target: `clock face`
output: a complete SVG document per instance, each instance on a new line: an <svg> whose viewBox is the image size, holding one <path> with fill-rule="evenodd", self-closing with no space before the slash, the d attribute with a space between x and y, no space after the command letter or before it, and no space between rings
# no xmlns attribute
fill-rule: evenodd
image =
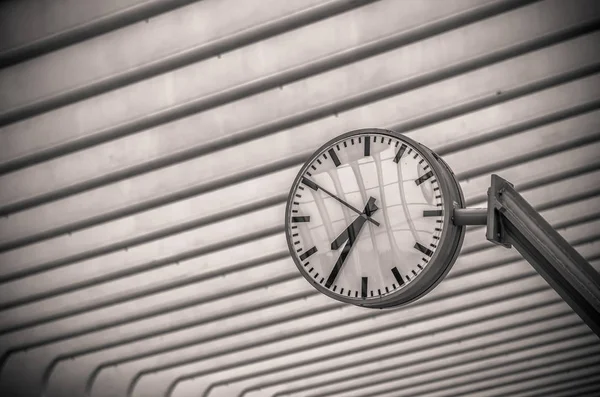
<svg viewBox="0 0 600 397"><path fill-rule="evenodd" d="M358 130L342 136L320 148L302 168L291 190L286 211L286 233L291 255L304 277L319 290L329 296L342 301L368 307L382 307L398 305L416 299L437 284L449 269L456 256L464 231L451 223L448 213L462 197L456 186L452 190L451 172L428 149L399 134L381 129ZM454 237L454 251L448 244L442 244L449 237Z"/></svg>

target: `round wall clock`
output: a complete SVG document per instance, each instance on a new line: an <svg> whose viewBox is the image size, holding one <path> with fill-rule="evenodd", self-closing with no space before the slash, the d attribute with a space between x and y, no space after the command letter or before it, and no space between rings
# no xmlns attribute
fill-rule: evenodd
<svg viewBox="0 0 600 397"><path fill-rule="evenodd" d="M383 129L372 128L353 131L335 138L318 149L302 167L293 184L288 199L285 216L285 230L290 253L301 274L320 292L339 301L372 308L394 307L414 301L434 288L449 271L459 252L465 232L464 227L455 225L451 219L454 208L463 208L464 201L460 186L449 167L432 151L402 134Z"/></svg>

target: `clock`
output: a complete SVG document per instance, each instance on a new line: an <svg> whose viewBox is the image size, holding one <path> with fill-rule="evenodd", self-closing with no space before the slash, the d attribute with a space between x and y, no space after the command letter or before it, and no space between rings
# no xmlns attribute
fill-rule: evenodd
<svg viewBox="0 0 600 397"><path fill-rule="evenodd" d="M452 220L453 210L464 206L464 199L458 182L448 165L431 150L400 133L378 128L351 131L328 142L318 149L301 168L291 187L285 211L285 230L289 251L300 272L308 282L323 294L340 301L370 308L383 308L401 305L414 301L433 289L447 274L457 257L464 237L465 227L455 225Z"/></svg>

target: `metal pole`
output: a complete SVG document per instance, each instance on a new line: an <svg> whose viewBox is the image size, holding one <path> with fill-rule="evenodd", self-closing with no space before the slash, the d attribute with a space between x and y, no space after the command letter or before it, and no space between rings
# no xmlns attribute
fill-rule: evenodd
<svg viewBox="0 0 600 397"><path fill-rule="evenodd" d="M455 208L454 211L454 217L453 215L454 224L459 226L470 225L487 225L487 208Z"/></svg>
<svg viewBox="0 0 600 397"><path fill-rule="evenodd" d="M493 242L509 248L512 244L519 252L556 291L600 338L600 274L514 189L513 185L497 175L492 175L492 180L488 195L487 239Z"/></svg>

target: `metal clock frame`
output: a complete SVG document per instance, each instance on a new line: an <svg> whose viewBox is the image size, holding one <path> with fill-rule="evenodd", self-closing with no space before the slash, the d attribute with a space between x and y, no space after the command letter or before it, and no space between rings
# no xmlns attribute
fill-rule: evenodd
<svg viewBox="0 0 600 397"><path fill-rule="evenodd" d="M297 255L291 255L302 276L320 292L332 298L342 302L370 308L388 308L408 304L418 299L429 292L442 281L452 267L460 251L465 233L465 226L457 225L452 221L455 208L464 208L464 197L458 181L451 170L445 162L431 150L401 133L381 128L365 128L351 131L336 137L323 145L305 162L293 183L288 196L285 212L285 231L288 248L290 252L294 252L292 239L290 230L291 210L294 194L307 170L314 161L338 142L354 137L374 134L387 136L401 141L411 147L423 157L431 167L440 187L443 204L443 226L439 244L429 262L418 276L405 286L383 296L364 298L351 298L336 294L318 283L306 273Z"/></svg>

